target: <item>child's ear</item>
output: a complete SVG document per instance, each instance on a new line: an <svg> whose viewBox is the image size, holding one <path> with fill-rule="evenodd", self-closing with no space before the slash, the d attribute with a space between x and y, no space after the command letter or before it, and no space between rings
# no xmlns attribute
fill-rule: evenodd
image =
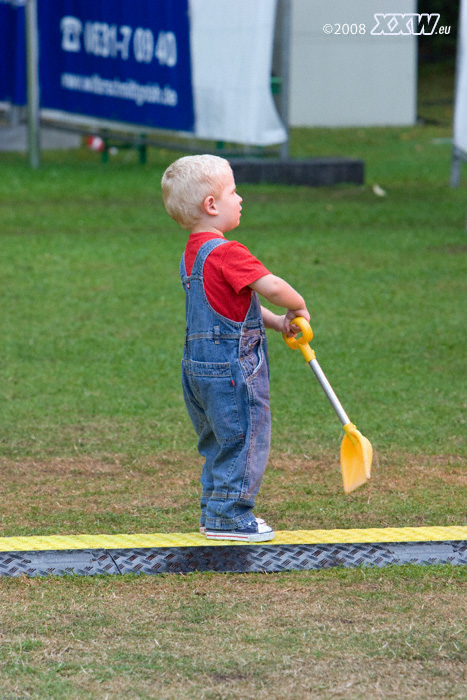
<svg viewBox="0 0 467 700"><path fill-rule="evenodd" d="M203 208L205 212L209 215L213 216L218 214L218 211L217 211L215 198L211 195L208 195L203 202Z"/></svg>

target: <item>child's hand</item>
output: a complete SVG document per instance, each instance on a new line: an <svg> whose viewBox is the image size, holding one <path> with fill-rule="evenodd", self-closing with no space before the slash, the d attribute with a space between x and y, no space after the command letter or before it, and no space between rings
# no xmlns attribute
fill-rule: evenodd
<svg viewBox="0 0 467 700"><path fill-rule="evenodd" d="M310 316L308 310L305 308L302 309L288 310L284 317L284 331L288 337L295 337L302 330L296 325L291 323L292 320L297 317L303 317L308 323L310 320Z"/></svg>
<svg viewBox="0 0 467 700"><path fill-rule="evenodd" d="M302 316L308 321L310 320L310 316L306 308L292 310L288 310L285 315L277 315L265 307L261 307L263 321L266 328L272 329L280 333L284 333L289 337L295 337L301 330L298 326L289 324L296 316Z"/></svg>
<svg viewBox="0 0 467 700"><path fill-rule="evenodd" d="M265 314L263 309L263 320L265 324L265 327L276 331L279 333L283 333L289 335L287 336L293 337L297 333L289 332L289 324L286 319L286 315L277 315L267 309Z"/></svg>

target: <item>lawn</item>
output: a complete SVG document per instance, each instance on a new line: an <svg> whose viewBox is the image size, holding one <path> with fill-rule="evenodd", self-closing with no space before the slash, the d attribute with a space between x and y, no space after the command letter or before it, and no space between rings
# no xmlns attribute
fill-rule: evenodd
<svg viewBox="0 0 467 700"><path fill-rule="evenodd" d="M405 567L385 570L363 569L274 574L161 576L2 580L2 632L0 652L2 691L5 697L63 700L97 700L128 698L167 700L235 700L240 697L263 700L287 698L391 699L466 698L466 577L464 568L436 567Z"/></svg>
<svg viewBox="0 0 467 700"><path fill-rule="evenodd" d="M244 200L242 225L234 234L275 273L289 280L308 300L316 355L350 417L375 446L373 480L348 498L343 494L337 457L343 429L299 352L288 349L280 336L269 333L273 435L271 460L256 510L278 529L466 525L466 271L466 172L459 189L450 189L451 130L444 103L438 112L428 103L424 122L407 128L293 130L290 148L294 156L345 155L365 160L365 185L316 189L267 185L238 185ZM75 153L45 153L40 171L30 171L24 156L3 153L0 162L0 283L3 295L0 316L0 465L2 473L1 535L193 531L197 528L200 460L181 396L179 366L184 334L184 301L177 270L186 235L166 215L160 197L160 175L177 153L152 149L143 167L134 152L119 152L106 165L84 148ZM29 698L262 698L467 698L465 613L466 573L464 567L402 567L377 570L294 572L272 575L214 575L25 579L0 579L0 676L4 697Z"/></svg>

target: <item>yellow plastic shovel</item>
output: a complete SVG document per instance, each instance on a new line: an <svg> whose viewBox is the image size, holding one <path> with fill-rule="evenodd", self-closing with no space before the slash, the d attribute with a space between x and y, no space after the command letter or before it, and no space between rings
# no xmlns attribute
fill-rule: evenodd
<svg viewBox="0 0 467 700"><path fill-rule="evenodd" d="M284 339L288 346L294 349L300 349L307 362L313 371L342 424L345 432L341 445L340 460L344 490L347 495L370 479L373 450L370 441L361 434L353 423L351 423L341 404L323 372L309 343L313 337L313 332L307 321L302 317L296 317L291 323L301 328L302 335L295 338L290 338L283 334Z"/></svg>

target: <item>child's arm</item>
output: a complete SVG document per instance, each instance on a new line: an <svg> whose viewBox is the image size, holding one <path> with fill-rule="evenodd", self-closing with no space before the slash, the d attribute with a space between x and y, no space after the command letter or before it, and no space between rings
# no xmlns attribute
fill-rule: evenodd
<svg viewBox="0 0 467 700"><path fill-rule="evenodd" d="M263 319L265 327L273 329L279 332L284 332L290 336L296 335L300 329L296 326L290 326L290 321L297 316L302 316L309 322L310 317L303 297L284 280L272 274L269 274L262 277L248 286L276 306L280 306L287 309L287 314L280 316L261 306Z"/></svg>

